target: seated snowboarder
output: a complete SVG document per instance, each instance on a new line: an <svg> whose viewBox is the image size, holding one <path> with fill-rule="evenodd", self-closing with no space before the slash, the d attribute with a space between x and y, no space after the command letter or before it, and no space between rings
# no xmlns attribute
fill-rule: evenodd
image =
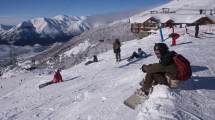
<svg viewBox="0 0 215 120"><path fill-rule="evenodd" d="M61 70L57 69L56 68L53 80L43 84L39 85L39 88L42 88L46 86L54 83L63 82L62 77L60 73L60 71Z"/></svg>
<svg viewBox="0 0 215 120"><path fill-rule="evenodd" d="M62 82L62 80L63 82L62 77L60 73L60 70L58 69L55 70L54 79L52 81L53 83Z"/></svg>
<svg viewBox="0 0 215 120"><path fill-rule="evenodd" d="M147 55L144 51L143 52L141 48L138 48L138 53L134 52L133 53L127 60L127 61L131 61L134 57L136 58L140 58L148 56Z"/></svg>
<svg viewBox="0 0 215 120"><path fill-rule="evenodd" d="M174 62L173 58L176 53L177 52L171 51L169 51L167 45L164 43L156 43L154 47L154 52L156 56L160 59L158 63L151 64L147 65L143 65L141 69L145 74L146 72L145 79L143 82L140 82L144 84L139 84L143 87L141 89L144 94L147 95L148 95L152 87L152 85L161 84L169 86L172 88L174 88L178 86L180 82L181 81L177 80L177 67L175 63Z"/></svg>
<svg viewBox="0 0 215 120"><path fill-rule="evenodd" d="M94 62L98 62L97 56L95 54L93 57L93 61L89 61L84 64L86 65L90 64Z"/></svg>

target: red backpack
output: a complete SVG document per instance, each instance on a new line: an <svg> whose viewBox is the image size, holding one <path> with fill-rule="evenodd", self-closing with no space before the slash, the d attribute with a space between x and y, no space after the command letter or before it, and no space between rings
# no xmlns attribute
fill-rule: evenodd
<svg viewBox="0 0 215 120"><path fill-rule="evenodd" d="M191 68L190 63L185 57L179 54L176 54L173 58L174 61L177 67L177 79L183 81L190 79L191 75L192 77L192 72Z"/></svg>

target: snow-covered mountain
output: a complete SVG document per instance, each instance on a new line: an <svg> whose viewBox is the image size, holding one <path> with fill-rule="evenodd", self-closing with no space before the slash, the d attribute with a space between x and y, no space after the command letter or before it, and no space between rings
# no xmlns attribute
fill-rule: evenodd
<svg viewBox="0 0 215 120"><path fill-rule="evenodd" d="M111 25L105 26L100 26L82 33L82 34L71 39L69 41L62 44L58 46L56 46L43 52L43 53L39 54L31 59L35 59L36 60L38 64L36 65L40 66L44 67L44 66L52 68L55 67L68 68L77 64L78 64L84 60L93 56L99 54L108 50L112 48L112 44L116 38L121 40L121 42L130 40L136 38L134 34L130 31L129 23L127 22L119 22L119 23ZM69 52L75 50L77 46L82 46L84 47L77 52Z"/></svg>
<svg viewBox="0 0 215 120"><path fill-rule="evenodd" d="M49 58L55 56L62 56L54 54L64 51L77 44L82 42L84 40L90 40L93 44L96 43L96 46L87 48L87 50L92 48L94 50L90 50L81 55L83 57L77 57L73 56L72 61L67 61L67 63L71 63L70 65L66 65L62 64L61 66L65 66L69 67L81 62L82 60L86 59L86 56L90 57L96 50L96 53L100 53L108 49L101 44L98 44L98 40L105 39L113 39L109 43L115 38L122 38L123 41L129 40L135 38L133 34L131 33L129 28L128 19L124 22L114 26L107 25L110 23L114 23L115 21L127 18L133 15L141 12L147 8L142 9L138 9L126 11L116 12L112 13L95 15L91 16L73 17L69 16L61 15L56 16L51 19L45 18L37 18L29 21L25 21L19 24L10 30L0 32L0 36L5 39L13 40L13 39L17 38L21 39L16 42L16 44L26 45L25 44L35 45L34 44L40 43L41 45L48 44L58 41L59 42L64 42L72 38L67 34L79 34L84 31L88 29L95 28L95 30L91 30L83 33L83 35L76 37L63 45L59 46L53 45L57 46L50 51L48 50L39 56L35 57L40 59L38 60L44 61L43 59ZM20 55L19 51L26 51L27 54L35 48L32 46L31 50L27 51L26 50L25 47L16 47L20 50L14 50L18 58ZM9 55L10 48L7 45L8 51L0 51L0 54L5 55L6 53ZM5 62L0 62L0 66L4 66ZM4 61L8 58L2 58L2 61ZM72 60L69 57L67 60ZM1 41L0 43L2 43L5 41ZM4 44L7 44L6 40ZM110 49L110 44L108 44L108 45ZM5 46L0 46L1 48ZM50 48L46 46L45 48ZM46 54L46 52L49 53L50 54ZM91 53L91 51L95 51ZM45 60L48 61L49 59ZM71 57L71 55L68 56ZM119 34L116 33L121 33ZM23 53L25 52L20 52Z"/></svg>
<svg viewBox="0 0 215 120"><path fill-rule="evenodd" d="M16 45L33 45L37 43L42 44L53 43L56 41L63 41L67 40L72 37L92 28L88 23L84 21L87 17L71 17L63 15L59 15L49 19L51 18L37 18L35 19L22 22L10 29L6 31L3 31L0 37L1 41L6 40L14 40Z"/></svg>
<svg viewBox="0 0 215 120"><path fill-rule="evenodd" d="M10 25L6 25L0 24L0 31L7 30L8 30L14 26Z"/></svg>
<svg viewBox="0 0 215 120"><path fill-rule="evenodd" d="M8 40L14 40L16 45L25 45L44 44L48 44L56 42L63 42L67 41L74 36L78 35L90 29L100 26L109 24L115 21L127 18L135 14L142 12L145 8L143 9L138 9L119 12L115 12L111 13L94 15L90 16L83 16L79 17L75 16L59 15L52 18L36 18L31 20L25 21L22 22L15 26L9 30L3 31L0 30L0 43L8 44L7 43Z"/></svg>

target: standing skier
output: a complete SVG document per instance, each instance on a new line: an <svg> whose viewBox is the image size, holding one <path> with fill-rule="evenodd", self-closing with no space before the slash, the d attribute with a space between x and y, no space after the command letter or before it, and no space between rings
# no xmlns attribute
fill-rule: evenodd
<svg viewBox="0 0 215 120"><path fill-rule="evenodd" d="M116 56L116 62L120 62L121 61L121 57L120 53L121 51L120 46L121 48L121 44L119 40L120 39L116 39L114 43L113 44L113 49Z"/></svg>
<svg viewBox="0 0 215 120"><path fill-rule="evenodd" d="M196 23L195 28L195 37L198 38L199 30L199 25L200 24Z"/></svg>

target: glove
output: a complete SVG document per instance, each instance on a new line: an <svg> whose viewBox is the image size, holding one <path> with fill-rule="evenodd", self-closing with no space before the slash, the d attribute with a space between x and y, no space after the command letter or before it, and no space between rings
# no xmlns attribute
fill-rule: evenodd
<svg viewBox="0 0 215 120"><path fill-rule="evenodd" d="M145 73L146 72L144 68L148 65L143 64L141 68L140 69Z"/></svg>

